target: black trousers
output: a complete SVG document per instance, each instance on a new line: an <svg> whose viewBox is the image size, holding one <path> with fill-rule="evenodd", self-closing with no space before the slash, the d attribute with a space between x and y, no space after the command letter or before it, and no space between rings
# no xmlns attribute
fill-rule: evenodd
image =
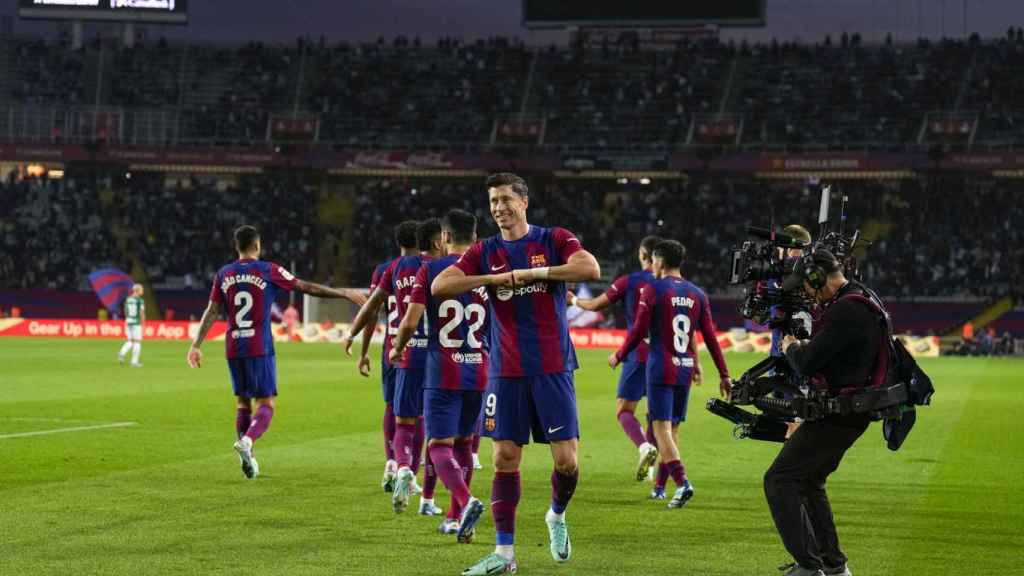
<svg viewBox="0 0 1024 576"><path fill-rule="evenodd" d="M777 529L787 550L797 563L808 569L834 568L845 563L847 558L840 548L831 508L825 489L826 479L838 466L847 449L862 435L870 423L870 417L861 413L842 416L834 416L812 422L804 422L786 443L764 476L764 486L768 504Z"/></svg>

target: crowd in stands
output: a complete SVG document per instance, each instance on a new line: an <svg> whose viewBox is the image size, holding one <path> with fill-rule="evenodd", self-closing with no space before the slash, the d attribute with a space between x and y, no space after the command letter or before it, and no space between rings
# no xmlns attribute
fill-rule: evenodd
<svg viewBox="0 0 1024 576"><path fill-rule="evenodd" d="M263 257L289 267L295 262L296 273L311 277L318 257L315 213L317 196L296 179L284 177L243 177L235 184L219 187L215 182L194 178L167 183L164 175L137 174L115 193L114 208L115 218L125 226L132 242L128 249L136 251L144 264L148 277L153 283L204 289L217 270L236 256L233 246L232 230L242 223L255 225L263 235Z"/></svg>
<svg viewBox="0 0 1024 576"><path fill-rule="evenodd" d="M947 176L924 179L845 181L836 182L833 216L839 220L838 193L849 196L847 233L857 228L874 231L876 239L859 268L865 280L887 297L973 297L985 300L1019 292L1024 279L1024 204L1018 200L1024 191L1016 181ZM815 234L819 196L800 182L717 177L619 186L614 180L533 182L528 217L533 224L563 226L573 231L603 264L605 275L621 273L634 267L636 244L645 234L660 234L681 240L688 249L687 275L700 285L719 296L737 289L728 285L732 249L747 239L743 226L752 224L764 227L801 223ZM386 181L364 180L353 184L356 201L354 264L355 278L368 278L373 266L395 252L389 229L402 219L427 215L440 216L449 207L461 207L476 213L481 222L481 236L495 232L480 182L461 180Z"/></svg>
<svg viewBox="0 0 1024 576"><path fill-rule="evenodd" d="M14 178L13 174L5 176L0 186L0 289L41 288L64 290L88 289L87 274L99 268L110 265L123 265L101 206L97 188L87 179L68 178L60 180Z"/></svg>
<svg viewBox="0 0 1024 576"><path fill-rule="evenodd" d="M20 105L70 107L96 104L140 108L172 108L178 142L260 143L266 136L268 114L292 111L321 117L321 141L347 147L478 146L489 144L496 120L520 116L547 119L544 143L563 150L671 149L686 143L693 115L725 113L744 117L742 144L753 146L894 147L916 143L925 115L932 111L979 112L980 120L975 143L1024 144L1024 109L1018 106L1024 85L1017 72L1024 60L1024 34L1012 28L1005 37L895 43L890 39L868 44L857 34L816 42L723 43L716 39L685 40L657 49L635 43L526 47L521 41L503 38L470 41L448 38L429 44L405 37L362 43L299 40L281 44L250 43L240 46L192 45L145 39L129 49L90 41L83 49L71 50L66 41L6 39L6 71L0 70L1 99Z"/></svg>

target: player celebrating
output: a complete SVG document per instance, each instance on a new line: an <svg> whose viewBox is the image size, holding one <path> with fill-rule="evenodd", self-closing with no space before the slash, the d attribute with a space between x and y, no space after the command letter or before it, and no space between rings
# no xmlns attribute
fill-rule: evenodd
<svg viewBox="0 0 1024 576"><path fill-rule="evenodd" d="M221 268L215 277L208 305L201 320L198 332L187 354L187 362L194 368L200 367L202 359L201 347L209 330L222 308L226 311L228 328L225 340L228 365L237 402L236 426L237 440L233 446L239 456L243 474L251 480L259 475L259 466L253 455L253 443L267 431L274 413L274 399L277 395L275 354L271 332L270 309L279 291L299 290L304 293L325 298L344 298L360 305L366 299L358 291L332 288L298 279L280 265L259 260L261 245L259 233L253 226L243 225L234 231L235 245L239 259ZM254 399L258 406L255 416L251 413Z"/></svg>
<svg viewBox="0 0 1024 576"><path fill-rule="evenodd" d="M124 310L126 341L120 350L118 357L119 363L123 364L128 351L131 350L132 354L130 366L135 367L141 367L139 360L143 333L142 326L145 313L145 305L143 297L144 289L141 284L136 283L132 287L130 295L125 299Z"/></svg>
<svg viewBox="0 0 1024 576"><path fill-rule="evenodd" d="M384 415L382 421L386 462L381 485L385 492L392 492L395 484L397 468L393 444L396 426L393 405L396 371L395 366L388 358L392 345L393 336L397 332L399 319L396 298L392 295L386 299L386 324L381 361L382 390L385 403ZM412 219L400 223L394 230L394 237L400 251L400 256L379 265L373 272L369 290L371 294L375 291L386 271L394 267L402 257L415 255L418 251L416 234L417 222ZM364 330L358 367L361 374L367 378L370 374L370 361L368 352L374 330ZM372 318L377 315L379 307L370 313Z"/></svg>
<svg viewBox="0 0 1024 576"><path fill-rule="evenodd" d="M566 313L566 282L592 281L600 277L600 266L569 231L559 228L543 228L527 224L528 188L522 177L502 172L486 179L491 213L501 233L474 245L452 266L439 273L430 287L434 298L449 298L486 286L491 318L488 384L484 404L484 433L494 440L495 475L492 488L492 511L497 533L496 551L462 573L467 576L514 572L517 568L514 553L515 514L521 491L519 470L523 446L530 441L531 431L535 442L549 443L554 463L551 506L546 515L552 557L558 562L570 560L571 546L564 514L578 482L577 442L579 437L573 374L578 362L569 335Z"/></svg>
<svg viewBox="0 0 1024 576"><path fill-rule="evenodd" d="M645 479L651 466L655 463L658 453L656 446L646 440L642 427L635 415L636 407L646 391L646 363L648 352L646 343L642 341L625 359L617 388L616 417L628 437L639 450L639 461L636 472L636 480L641 481ZM632 327L641 290L655 280L651 271L651 254L654 248L662 239L656 236L647 236L642 241L638 251L641 270L618 277L604 294L596 298L586 299L570 295L570 303L588 311L600 311L624 299L627 325L627 330Z"/></svg>
<svg viewBox="0 0 1024 576"><path fill-rule="evenodd" d="M476 240L476 217L462 210L451 210L445 216L442 228L447 256L423 264L417 274L409 305L403 318L390 355L392 362L399 362L425 311L429 326L433 327L428 336L428 351L424 384L424 410L429 457L441 479L452 495L448 517L440 524L439 531L445 534L457 534L458 542L467 543L472 540L474 528L484 509L483 503L471 496L469 488L473 471L472 444L482 405L482 394L487 382L487 293L482 288L454 297L439 299L430 295L430 284L439 273L453 264Z"/></svg>
<svg viewBox="0 0 1024 576"><path fill-rule="evenodd" d="M691 343L695 330L699 327L720 375L720 392L727 396L732 386L718 341L707 297L697 286L683 278L680 270L685 252L683 245L676 241L666 239L653 249L653 271L658 280L643 290L634 324L621 348L609 357L609 364L613 369L648 336L647 386L648 408L661 458L678 488L667 506L680 509L693 495L694 491L686 476L675 439L679 423L685 421L692 373L698 360Z"/></svg>
<svg viewBox="0 0 1024 576"><path fill-rule="evenodd" d="M423 383L427 352L427 327L421 323L411 341L411 347L398 364L394 397L394 411L396 418L394 449L398 467L392 500L394 511L399 514L407 508L409 497L416 491L415 480L423 450ZM436 219L429 219L418 223L416 234L420 254L402 257L394 266L386 270L370 298L358 313L346 338L348 351L355 336L367 326L377 306L388 297L395 298L399 318L404 317L409 305L416 276L422 264L443 255L440 222ZM444 512L433 503L433 490L437 479L428 456L419 513L423 515L438 515Z"/></svg>

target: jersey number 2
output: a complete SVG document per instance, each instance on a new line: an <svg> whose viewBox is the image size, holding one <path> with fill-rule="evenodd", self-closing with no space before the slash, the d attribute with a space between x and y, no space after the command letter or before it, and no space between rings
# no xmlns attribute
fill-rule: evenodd
<svg viewBox="0 0 1024 576"><path fill-rule="evenodd" d="M235 323L238 328L250 328L254 322L245 318L245 316L252 308L254 301L253 297L249 292L239 292L235 293L234 304L237 309L235 316Z"/></svg>

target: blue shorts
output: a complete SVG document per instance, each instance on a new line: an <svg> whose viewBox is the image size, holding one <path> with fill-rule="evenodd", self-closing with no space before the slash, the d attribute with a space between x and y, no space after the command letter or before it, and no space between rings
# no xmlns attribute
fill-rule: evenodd
<svg viewBox="0 0 1024 576"><path fill-rule="evenodd" d="M385 360L381 364L382 386L382 392L385 404L392 405L394 401L397 375L397 370L395 366Z"/></svg>
<svg viewBox="0 0 1024 576"><path fill-rule="evenodd" d="M475 433L480 417L483 396L483 392L467 390L450 390L429 388L424 390L424 409L426 436L433 439L442 439L458 437L470 437Z"/></svg>
<svg viewBox="0 0 1024 576"><path fill-rule="evenodd" d="M649 384L647 388L648 418L652 420L672 421L673 427L686 420L690 386L668 386Z"/></svg>
<svg viewBox="0 0 1024 576"><path fill-rule="evenodd" d="M231 377L234 395L249 398L264 398L277 396L276 379L276 363L274 354L265 356L249 357L228 359L228 365Z"/></svg>
<svg viewBox="0 0 1024 576"><path fill-rule="evenodd" d="M617 389L617 398L623 399L629 401L637 401L643 398L646 392L646 363L631 361L622 362L622 369Z"/></svg>
<svg viewBox="0 0 1024 576"><path fill-rule="evenodd" d="M426 372L422 369L412 369L396 368L396 381L393 404L393 410L396 417L411 418L417 418L423 416L423 385Z"/></svg>
<svg viewBox="0 0 1024 576"><path fill-rule="evenodd" d="M491 378L484 396L483 409L483 435L496 440L508 440L520 445L528 444L532 433L533 441L541 443L578 438L579 432L573 376L572 371L519 378Z"/></svg>

